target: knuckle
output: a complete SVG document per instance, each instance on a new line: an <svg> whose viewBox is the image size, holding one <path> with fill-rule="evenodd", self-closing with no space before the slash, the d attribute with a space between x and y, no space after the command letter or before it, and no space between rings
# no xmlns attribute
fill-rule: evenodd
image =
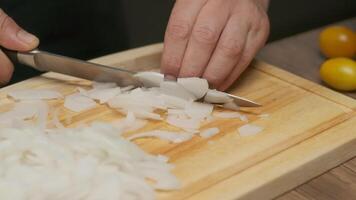
<svg viewBox="0 0 356 200"><path fill-rule="evenodd" d="M208 81L211 86L216 87L217 87L223 82L224 78L216 75L217 74L207 74L203 76L205 77L204 78Z"/></svg>
<svg viewBox="0 0 356 200"><path fill-rule="evenodd" d="M234 39L230 39L222 42L217 46L217 50L223 54L224 56L231 57L237 57L241 55L243 47L242 46L238 40Z"/></svg>
<svg viewBox="0 0 356 200"><path fill-rule="evenodd" d="M174 19L173 19L171 23L168 26L167 33L169 37L176 39L187 39L190 31L190 26L188 22L184 20Z"/></svg>
<svg viewBox="0 0 356 200"><path fill-rule="evenodd" d="M211 44L215 43L218 39L219 38L219 34L217 30L216 29L209 26L203 25L199 26L197 26L193 31L193 37L199 42L206 44Z"/></svg>
<svg viewBox="0 0 356 200"><path fill-rule="evenodd" d="M5 13L1 10L0 11L0 30L1 32L7 29L7 28L12 21L12 19Z"/></svg>

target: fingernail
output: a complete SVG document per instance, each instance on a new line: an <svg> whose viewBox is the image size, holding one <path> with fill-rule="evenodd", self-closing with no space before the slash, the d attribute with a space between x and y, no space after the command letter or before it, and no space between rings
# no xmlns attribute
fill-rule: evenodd
<svg viewBox="0 0 356 200"><path fill-rule="evenodd" d="M164 80L167 81L176 81L177 79L177 77L170 75L166 75L168 74L164 75Z"/></svg>
<svg viewBox="0 0 356 200"><path fill-rule="evenodd" d="M38 39L38 38L33 35L29 33L24 30L20 30L17 34L17 36L20 40L24 42L24 43L31 44L35 43Z"/></svg>

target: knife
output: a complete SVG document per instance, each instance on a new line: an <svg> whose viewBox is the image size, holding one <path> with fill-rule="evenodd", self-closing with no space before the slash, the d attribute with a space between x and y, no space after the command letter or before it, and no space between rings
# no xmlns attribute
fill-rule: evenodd
<svg viewBox="0 0 356 200"><path fill-rule="evenodd" d="M1 48L2 51L9 57L11 61L27 65L39 71L45 72L46 71L51 71L95 81L102 82L115 82L120 86L124 86L133 85L138 87L143 85L137 78L133 76L135 72L120 68L103 65L68 57L54 54L36 49L31 51L25 52L19 52Z"/></svg>
<svg viewBox="0 0 356 200"><path fill-rule="evenodd" d="M47 52L36 49L29 51L25 52L21 52L10 50L0 47L3 52L9 57L12 62L24 64L38 70L43 72L50 71L64 74L68 75L101 82L114 82L118 84L118 86L124 86L133 85L137 87L143 86L142 82L138 78L134 76L137 72L130 71L125 69L103 65L68 57ZM257 107L262 105L244 98L229 94L228 95L233 98L236 104L243 107Z"/></svg>

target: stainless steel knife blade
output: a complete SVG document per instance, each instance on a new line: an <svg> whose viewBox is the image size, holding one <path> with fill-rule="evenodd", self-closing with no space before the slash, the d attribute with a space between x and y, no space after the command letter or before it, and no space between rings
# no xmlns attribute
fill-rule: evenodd
<svg viewBox="0 0 356 200"><path fill-rule="evenodd" d="M131 85L138 86L142 86L142 84L137 78L133 76L135 72L120 68L102 65L81 60L64 56L58 55L43 51L37 50L33 50L28 52L17 52L17 58L18 62L28 65L40 71L51 71L69 75L86 79L90 80L106 82L114 82L121 86L126 86Z"/></svg>

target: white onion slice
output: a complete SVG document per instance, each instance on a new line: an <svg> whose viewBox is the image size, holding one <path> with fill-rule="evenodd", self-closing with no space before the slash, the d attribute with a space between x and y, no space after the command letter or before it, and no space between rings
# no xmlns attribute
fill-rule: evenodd
<svg viewBox="0 0 356 200"><path fill-rule="evenodd" d="M198 134L203 138L209 138L219 133L220 131L220 129L216 127L212 128L210 128L202 131Z"/></svg>
<svg viewBox="0 0 356 200"><path fill-rule="evenodd" d="M132 85L128 85L130 86L123 87L121 88L121 92L126 92L131 90L136 87Z"/></svg>
<svg viewBox="0 0 356 200"><path fill-rule="evenodd" d="M65 127L60 121L58 116L59 112L59 109L56 109L53 113L53 117L52 121L55 127L59 129L65 128Z"/></svg>
<svg viewBox="0 0 356 200"><path fill-rule="evenodd" d="M230 119L238 118L242 121L244 122L248 122L248 120L247 116L237 112L218 112L214 113L214 116L219 118Z"/></svg>
<svg viewBox="0 0 356 200"><path fill-rule="evenodd" d="M240 109L240 107L233 101L225 103L224 103L222 107L230 110L239 111Z"/></svg>
<svg viewBox="0 0 356 200"><path fill-rule="evenodd" d="M179 108L183 109L188 101L185 100L174 96L164 95L166 94L161 94L159 97L164 100L165 105L169 108Z"/></svg>
<svg viewBox="0 0 356 200"><path fill-rule="evenodd" d="M156 72L139 72L134 75L134 76L138 78L143 84L146 87L159 87L161 82L165 81L164 80L164 75L160 73Z"/></svg>
<svg viewBox="0 0 356 200"><path fill-rule="evenodd" d="M48 108L46 103L39 100L36 100L32 101L25 101L17 103L15 103L13 109L7 112L1 113L0 114L0 124L7 126L12 126L14 122L18 123L22 123L23 120L25 120L40 116L42 118L37 121L42 123L38 125L44 126L43 125L43 121Z"/></svg>
<svg viewBox="0 0 356 200"><path fill-rule="evenodd" d="M128 111L130 112L127 112L126 117L124 120L120 120L112 122L113 126L114 126L123 132L130 131L135 131L143 127L147 124L147 120L137 119L135 115L132 111Z"/></svg>
<svg viewBox="0 0 356 200"><path fill-rule="evenodd" d="M193 134L185 132L175 132L159 130L155 130L153 131L145 132L136 134L127 138L129 140L134 140L138 138L155 137L159 138L160 139L169 141L175 143L181 143L191 139L193 136Z"/></svg>
<svg viewBox="0 0 356 200"><path fill-rule="evenodd" d="M195 95L188 91L181 85L178 83L174 81L165 81L160 83L160 89L162 93L170 96L174 96L185 100L192 101L196 100L197 98Z"/></svg>
<svg viewBox="0 0 356 200"><path fill-rule="evenodd" d="M178 78L177 81L179 84L183 86L186 90L195 95L196 98L199 99L203 97L207 92L209 89L209 85L207 80L205 79L194 77L190 77L186 78Z"/></svg>
<svg viewBox="0 0 356 200"><path fill-rule="evenodd" d="M162 118L159 114L145 110L134 108L129 108L127 109L118 109L118 111L124 114L127 114L129 112L133 112L136 117L142 119L160 120L162 120Z"/></svg>
<svg viewBox="0 0 356 200"><path fill-rule="evenodd" d="M215 112L214 115L215 117L222 118L231 119L235 118L239 118L241 115L240 113L234 112Z"/></svg>
<svg viewBox="0 0 356 200"><path fill-rule="evenodd" d="M210 116L214 108L212 104L209 104L197 102L188 102L185 107L185 113L191 118L195 119L199 119L201 120Z"/></svg>
<svg viewBox="0 0 356 200"><path fill-rule="evenodd" d="M167 109L167 114L170 115L185 115L186 114L184 110L180 109Z"/></svg>
<svg viewBox="0 0 356 200"><path fill-rule="evenodd" d="M93 99L96 100L98 100L100 104L103 104L107 102L115 97L121 93L121 91L119 87L117 87L115 88L97 89L95 89L88 91L88 96Z"/></svg>
<svg viewBox="0 0 356 200"><path fill-rule="evenodd" d="M209 89L206 94L204 98L204 101L210 103L224 104L227 103L231 102L234 100L230 97L229 97L227 93L216 90L213 90Z"/></svg>
<svg viewBox="0 0 356 200"><path fill-rule="evenodd" d="M47 125L47 120L49 112L49 107L47 103L43 102L42 102L38 104L36 108L38 109L37 114L36 113L38 127L42 130L46 130L45 129Z"/></svg>
<svg viewBox="0 0 356 200"><path fill-rule="evenodd" d="M173 126L180 128L189 132L194 132L198 129L200 128L201 121L200 119L196 119L182 118L178 116L173 115L169 115L166 120L167 123Z"/></svg>
<svg viewBox="0 0 356 200"><path fill-rule="evenodd" d="M238 129L239 135L243 137L256 135L257 134L261 132L264 128L259 126L250 124L245 124L247 125L244 125L239 128Z"/></svg>
<svg viewBox="0 0 356 200"><path fill-rule="evenodd" d="M56 91L47 89L28 89L26 90L20 90L10 91L8 94L8 95L16 100L46 100L63 98L62 94Z"/></svg>
<svg viewBox="0 0 356 200"><path fill-rule="evenodd" d="M95 80L92 84L93 89L106 89L113 88L117 87L117 84L112 82L95 82Z"/></svg>
<svg viewBox="0 0 356 200"><path fill-rule="evenodd" d="M76 93L65 97L64 107L72 111L76 112L80 112L88 110L93 108L97 105L95 101L90 98L79 93Z"/></svg>

